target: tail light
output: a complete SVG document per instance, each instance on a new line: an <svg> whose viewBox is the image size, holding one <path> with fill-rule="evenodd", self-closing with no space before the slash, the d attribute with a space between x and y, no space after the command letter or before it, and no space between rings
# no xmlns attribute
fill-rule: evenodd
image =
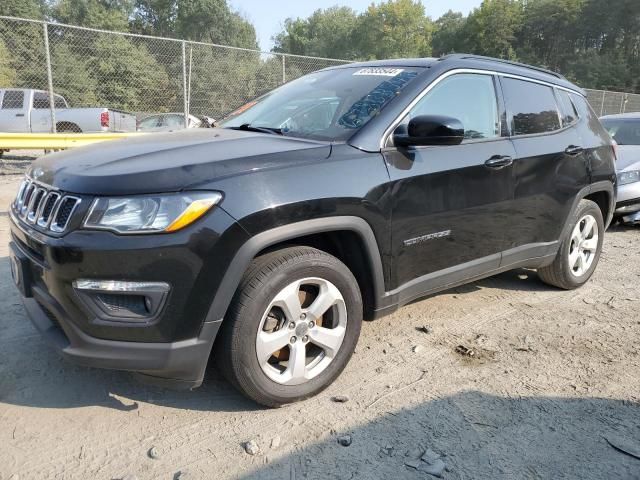
<svg viewBox="0 0 640 480"><path fill-rule="evenodd" d="M100 114L100 119L101 127L109 127L109 122L110 120L108 111L105 111Z"/></svg>

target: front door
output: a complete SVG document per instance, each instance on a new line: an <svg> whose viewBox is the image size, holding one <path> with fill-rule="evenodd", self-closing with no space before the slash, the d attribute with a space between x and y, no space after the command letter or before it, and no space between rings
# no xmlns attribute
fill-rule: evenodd
<svg viewBox="0 0 640 480"><path fill-rule="evenodd" d="M417 147L408 149L392 147L392 139L384 151L393 187L392 238L394 265L392 269L395 279L393 288L400 292L404 287L427 290L466 279L499 268L501 253L505 248L505 230L510 227L512 217L510 213L514 192L513 174L510 162L515 155L512 143L502 135L503 108L496 93L496 81L492 75L463 73L450 76L437 83L411 110L401 124L406 124L413 117L419 115L443 115L456 118L461 121L465 129L465 139L461 145Z"/></svg>

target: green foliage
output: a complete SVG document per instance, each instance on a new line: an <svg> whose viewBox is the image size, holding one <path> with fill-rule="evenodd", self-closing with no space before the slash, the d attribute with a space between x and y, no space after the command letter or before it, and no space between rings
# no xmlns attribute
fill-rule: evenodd
<svg viewBox="0 0 640 480"><path fill-rule="evenodd" d="M546 67L560 72L587 88L606 88L640 91L640 0L485 0L467 16L450 10L432 23L420 3L409 0L389 0L382 3L373 4L362 14L357 15L351 10L340 12L340 19L334 18L338 8L317 11L307 19L287 19L283 31L276 35L274 51L346 59L366 59L441 55L457 52L472 53L520 61Z"/></svg>
<svg viewBox="0 0 640 480"><path fill-rule="evenodd" d="M15 70L12 65L13 61L12 57L10 53L4 43L0 39L0 86L13 86L16 84L17 74Z"/></svg>
<svg viewBox="0 0 640 480"><path fill-rule="evenodd" d="M372 4L360 18L358 29L358 37L361 52L366 52L365 58L423 57L431 54L432 21L426 16L423 5L419 1L407 0L390 0L384 3Z"/></svg>
<svg viewBox="0 0 640 480"><path fill-rule="evenodd" d="M87 69L96 80L95 94L97 103L130 111L154 111L156 105L176 105L175 90L170 88L170 81L166 71L157 63L145 46L141 44L135 45L128 39L124 37L108 35L100 35L94 45L94 54L85 58Z"/></svg>
<svg viewBox="0 0 640 480"><path fill-rule="evenodd" d="M463 36L462 44L467 52L506 59L516 59L517 57L514 47L514 43L523 23L523 3L519 0L484 0L479 8L475 9L468 17L464 27L461 32Z"/></svg>
<svg viewBox="0 0 640 480"><path fill-rule="evenodd" d="M226 0L135 0L133 19L131 23L131 29L136 32L154 35L175 37L185 39L253 49L257 48L257 41L254 27L238 13L230 9Z"/></svg>
<svg viewBox="0 0 640 480"><path fill-rule="evenodd" d="M0 3L0 15L6 16L10 16L40 20L44 18L44 13L46 9L46 0L2 0Z"/></svg>
<svg viewBox="0 0 640 480"><path fill-rule="evenodd" d="M129 26L129 16L132 11L133 7L132 3L128 0L60 0L56 3L54 3L51 9L51 14L55 19L61 23L108 30L123 31L127 31Z"/></svg>
<svg viewBox="0 0 640 480"><path fill-rule="evenodd" d="M278 51L318 57L332 57L344 59L355 59L358 53L356 45L357 38L358 17L355 11L348 7L340 7L336 6L324 10L320 9L315 11L308 19L286 19L284 31L274 37L275 44L274 51Z"/></svg>
<svg viewBox="0 0 640 480"><path fill-rule="evenodd" d="M52 50L52 73L55 85L55 92L64 96L70 105L77 107L84 106L93 106L97 105L98 101L96 94L98 85L98 81L91 71L91 67L85 57L74 52L67 43L57 43Z"/></svg>

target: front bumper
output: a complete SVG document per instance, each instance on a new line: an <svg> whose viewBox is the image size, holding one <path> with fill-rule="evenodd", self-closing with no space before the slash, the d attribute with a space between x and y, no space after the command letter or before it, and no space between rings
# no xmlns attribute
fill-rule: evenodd
<svg viewBox="0 0 640 480"><path fill-rule="evenodd" d="M202 383L211 350L222 320L211 316L210 308L219 284L233 254L231 250L242 243L246 234L224 210L216 209L198 224L172 235L118 236L108 232L77 230L59 238L50 237L35 230L11 214L11 263L24 304L31 321L51 345L66 358L85 366L138 372L149 382L177 388L194 388ZM73 284L74 280L83 279L126 281L163 281L172 287L159 314L146 324L127 320L110 321L94 316Z"/></svg>
<svg viewBox="0 0 640 480"><path fill-rule="evenodd" d="M170 343L129 342L99 339L85 334L70 322L52 299L44 292L35 287L33 291L33 298L23 297L24 306L32 323L50 345L60 352L62 356L77 364L89 367L133 371L139 374L140 379L149 383L180 389L191 389L200 386L203 380L210 352L221 321L205 323L198 337Z"/></svg>
<svg viewBox="0 0 640 480"><path fill-rule="evenodd" d="M640 182L634 182L626 185L618 186L617 200L615 215L618 216L628 215L640 211Z"/></svg>

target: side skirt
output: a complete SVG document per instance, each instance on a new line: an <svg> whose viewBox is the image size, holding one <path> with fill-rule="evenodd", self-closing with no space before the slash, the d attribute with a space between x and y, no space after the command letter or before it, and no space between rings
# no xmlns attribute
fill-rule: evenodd
<svg viewBox="0 0 640 480"><path fill-rule="evenodd" d="M427 296L518 268L538 268L550 264L556 257L560 242L553 242L530 244L511 249L499 254L492 255L420 277L404 284L396 289L386 293L379 303L384 306L374 311L374 318L380 318L390 314L399 308L419 298Z"/></svg>

